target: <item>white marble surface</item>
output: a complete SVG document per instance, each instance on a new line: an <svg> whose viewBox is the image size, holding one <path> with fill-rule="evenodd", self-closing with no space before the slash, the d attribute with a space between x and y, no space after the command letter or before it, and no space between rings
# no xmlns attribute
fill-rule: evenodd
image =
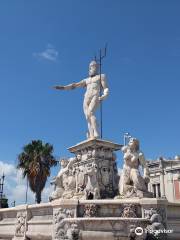
<svg viewBox="0 0 180 240"><path fill-rule="evenodd" d="M78 226L78 235L80 240L86 240L103 235L102 240L105 239L105 230L109 240L116 240L115 235L119 235L123 239L128 239L128 235L130 230L130 226L141 226L144 228L151 222L145 215L152 209L157 210L159 214L167 214L166 222L169 230L173 228L174 232L167 239L179 239L178 237L180 233L180 204L173 205L162 199L152 199L148 198L144 199L139 199L135 199L105 200L67 200L63 199L54 201L50 203L30 205L23 205L12 208L0 210L0 239L26 239L26 237L37 240L40 239L60 239L62 238L57 238L59 229L65 230L66 234L68 229L69 239L71 240L71 231L77 231L76 227ZM83 211L79 211L78 209L84 210L85 206L89 206L90 204L98 205L98 212L96 216L86 217L82 216ZM24 233L20 236L16 235L17 223L17 217L20 213L24 213L25 219ZM139 209L136 213L137 217L120 217L124 208L132 205ZM106 216L101 215L104 213L99 209L106 209ZM113 218L111 209L115 209L113 211L115 216ZM55 219L59 218L60 219L56 224Z"/></svg>
<svg viewBox="0 0 180 240"><path fill-rule="evenodd" d="M95 61L91 61L89 65L89 76L79 82L70 84L65 86L55 86L54 88L58 90L71 90L80 87L86 88L86 91L84 96L83 107L84 112L88 127L87 138L90 139L97 138L99 137L99 133L98 126L95 113L98 108L102 100L106 99L109 94L109 89L107 85L107 82L105 74L98 74L98 65ZM101 94L102 91L102 96Z"/></svg>

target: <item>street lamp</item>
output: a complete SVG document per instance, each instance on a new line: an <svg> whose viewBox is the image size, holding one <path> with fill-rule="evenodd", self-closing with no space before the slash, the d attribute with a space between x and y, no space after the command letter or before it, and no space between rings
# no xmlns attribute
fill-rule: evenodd
<svg viewBox="0 0 180 240"><path fill-rule="evenodd" d="M128 140L131 138L130 133L126 132L128 133L124 133L124 147L127 143L127 139Z"/></svg>

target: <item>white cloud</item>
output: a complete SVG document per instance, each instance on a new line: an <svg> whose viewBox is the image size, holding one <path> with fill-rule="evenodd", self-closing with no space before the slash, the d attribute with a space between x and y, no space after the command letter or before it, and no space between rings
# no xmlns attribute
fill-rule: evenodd
<svg viewBox="0 0 180 240"><path fill-rule="evenodd" d="M0 178L4 172L5 176L4 189L4 194L5 194L9 201L9 206L10 208L12 204L15 200L17 206L18 205L21 204L25 204L26 199L27 181L26 179L23 179L21 170L17 170L16 168L17 167L12 164L6 163L4 161L0 161ZM42 202L48 202L49 195L50 195L53 189L48 182L42 193ZM26 203L31 204L35 203L35 197L33 192L28 188L28 192L27 197L28 201Z"/></svg>
<svg viewBox="0 0 180 240"><path fill-rule="evenodd" d="M42 59L55 62L57 59L59 54L57 50L55 49L53 45L49 44L48 44L45 50L41 52L35 53L33 53L33 56L39 59Z"/></svg>
<svg viewBox="0 0 180 240"><path fill-rule="evenodd" d="M5 175L10 175L10 176L15 174L16 172L16 171L15 167L11 164L5 163L1 161L0 162L0 172L1 176L4 172Z"/></svg>
<svg viewBox="0 0 180 240"><path fill-rule="evenodd" d="M12 189L11 187L10 191L11 190L12 197L13 195L15 202L16 200L16 204L24 204L26 201L26 184L24 183L25 184L21 184L14 186L16 187ZM27 198L29 204L30 202L30 204L35 202L34 198L34 194L29 190L28 189Z"/></svg>

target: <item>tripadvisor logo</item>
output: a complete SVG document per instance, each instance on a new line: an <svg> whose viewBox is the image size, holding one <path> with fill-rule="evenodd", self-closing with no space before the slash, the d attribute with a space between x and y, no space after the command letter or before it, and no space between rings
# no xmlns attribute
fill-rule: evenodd
<svg viewBox="0 0 180 240"><path fill-rule="evenodd" d="M139 236L143 234L144 231L142 227L136 227L135 232L135 234Z"/></svg>
<svg viewBox="0 0 180 240"><path fill-rule="evenodd" d="M146 230L148 229L144 229L141 227L136 227L135 230L135 234L138 236L143 235L144 231L146 232L144 233L149 233L154 235L157 236L159 234L166 234L173 233L173 230L171 229L157 229L159 230L152 229Z"/></svg>

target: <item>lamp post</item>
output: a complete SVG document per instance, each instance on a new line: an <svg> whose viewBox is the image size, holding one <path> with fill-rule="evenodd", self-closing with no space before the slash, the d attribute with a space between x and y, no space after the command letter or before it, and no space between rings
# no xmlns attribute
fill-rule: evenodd
<svg viewBox="0 0 180 240"><path fill-rule="evenodd" d="M2 208L2 204L3 192L4 182L5 176L3 172L3 175L0 179L0 208Z"/></svg>
<svg viewBox="0 0 180 240"><path fill-rule="evenodd" d="M128 141L131 137L129 133L127 132L128 133L124 133L124 147L128 142Z"/></svg>

